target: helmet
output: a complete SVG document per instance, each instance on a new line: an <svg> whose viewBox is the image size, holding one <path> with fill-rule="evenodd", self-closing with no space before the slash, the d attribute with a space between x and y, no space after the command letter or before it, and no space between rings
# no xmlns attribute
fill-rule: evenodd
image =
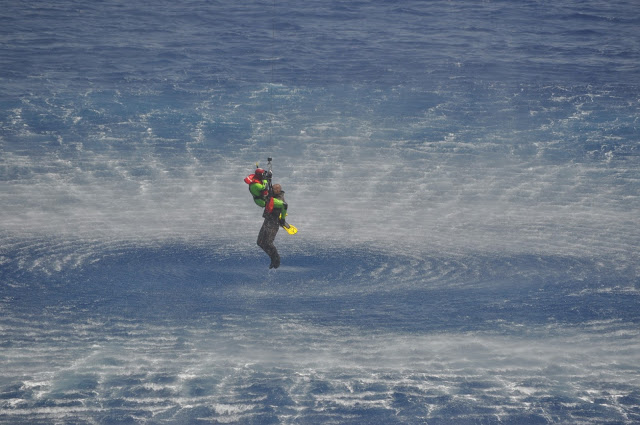
<svg viewBox="0 0 640 425"><path fill-rule="evenodd" d="M261 176L265 174L265 170L261 168L256 168L255 173L256 176Z"/></svg>

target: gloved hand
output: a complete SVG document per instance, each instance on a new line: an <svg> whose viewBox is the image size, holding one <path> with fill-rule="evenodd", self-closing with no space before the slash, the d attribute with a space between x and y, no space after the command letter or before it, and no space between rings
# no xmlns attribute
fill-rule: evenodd
<svg viewBox="0 0 640 425"><path fill-rule="evenodd" d="M270 170L266 172L266 178L267 180L271 180L272 176L272 171Z"/></svg>
<svg viewBox="0 0 640 425"><path fill-rule="evenodd" d="M285 218L281 218L283 217L279 218L279 222L280 226L283 226L284 227L286 223Z"/></svg>

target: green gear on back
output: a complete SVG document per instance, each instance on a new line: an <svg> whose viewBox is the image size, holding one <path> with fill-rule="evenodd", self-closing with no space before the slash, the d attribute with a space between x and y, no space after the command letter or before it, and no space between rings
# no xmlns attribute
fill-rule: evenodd
<svg viewBox="0 0 640 425"><path fill-rule="evenodd" d="M281 215L287 216L286 215L286 211L287 211L284 207L284 203L283 201L279 199L274 197L274 209L278 209L281 211Z"/></svg>
<svg viewBox="0 0 640 425"><path fill-rule="evenodd" d="M249 189L251 193L254 197L254 201L258 206L263 207L265 206L265 200L261 198L263 193L267 188L268 183L267 180L263 180L262 183L250 183Z"/></svg>
<svg viewBox="0 0 640 425"><path fill-rule="evenodd" d="M259 206L264 208L266 204L265 200L262 198L262 194L268 187L268 180L262 180L262 183L251 183L249 187L251 193L254 197L254 202ZM274 203L274 209L278 209L285 217L287 211L284 207L284 202L278 198L274 197L273 199Z"/></svg>

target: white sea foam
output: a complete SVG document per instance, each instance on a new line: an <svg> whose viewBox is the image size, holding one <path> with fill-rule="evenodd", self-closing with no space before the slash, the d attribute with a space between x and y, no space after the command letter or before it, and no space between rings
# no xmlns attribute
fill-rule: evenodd
<svg viewBox="0 0 640 425"><path fill-rule="evenodd" d="M545 397L558 396L565 407L574 409L598 401L604 408L622 411L618 400L640 384L628 371L638 360L638 338L625 338L613 346L609 343L610 333L585 325L572 330L556 328L557 335L546 339L477 334L409 335L355 332L348 328L326 328L304 325L281 318L282 328L263 322L252 332L245 327L241 336L234 325L224 332L185 328L180 338L186 338L192 349L186 352L173 348L174 338L158 339L156 335L177 334L178 328L137 326L135 339L123 334L94 347L89 355L82 356L84 345L71 342L65 346L65 357L48 356L31 362L12 361L15 376L30 376L22 381L22 390L35 392L30 398L12 399L4 404L7 417L19 418L26 414L55 419L70 415L89 418L105 410L100 404L116 397L130 404L133 412L147 411L155 415L166 413L172 415L211 405L210 418L222 422L247 419L259 413L263 407L271 404L272 391L293 401L291 408L299 411L332 414L342 409L383 409L402 414L407 405L398 404L398 397L407 397L422 406L420 416L436 418L445 398L448 405L465 404L471 409L482 406L498 415L507 411L521 410ZM45 398L58 406L38 407L31 404ZM4 352L6 358L23 357L25 352L10 350ZM66 406L68 400L77 400L84 405ZM618 323L596 323L597 326L618 327ZM277 408L286 417L287 403ZM465 418L465 409L453 416ZM287 370L287 380L280 377L282 370ZM125 413L129 408L124 404L120 409ZM294 416L284 423L295 423Z"/></svg>
<svg viewBox="0 0 640 425"><path fill-rule="evenodd" d="M561 140L536 141L538 152L528 158L508 152L518 134L499 131L495 136L511 141L496 143L490 133L479 138L463 132L446 134L443 140L404 140L391 132L388 140L378 140L375 132L385 132L386 125L362 118L340 118L318 123L295 114L276 124L275 132L285 132L287 127L301 128L303 136L281 136L274 148L276 181L283 183L291 206L289 219L302 230L297 238L331 246L365 243L406 252L414 249L542 252L586 256L601 255L620 256L631 262L639 238L636 214L639 196L631 163L619 162L612 166L610 156L601 162L590 161L555 163L544 159L544 150L553 149ZM92 152L85 147L78 159L60 159L55 151L38 158L7 151L4 160L5 166L26 171L29 177L13 180L3 189L2 229L12 234L79 235L90 239L101 238L140 239L174 237L196 238L253 239L260 224L259 210L253 206L241 177L251 172L253 162L269 155L262 146L254 152L241 150L225 155L223 160L205 163L193 152L168 158L153 153L153 143L174 143L150 133L150 141L136 147L132 158L124 158L117 152ZM305 96L318 95L280 86L276 89L307 102ZM432 118L410 122L414 132L433 124ZM127 143L120 139L97 135L103 143ZM154 110L139 117L144 123L162 111ZM269 133L264 128L254 135L258 144ZM554 102L576 102L571 99L558 99ZM577 120L588 120L589 116L577 115ZM355 119L357 129L351 129Z"/></svg>
<svg viewBox="0 0 640 425"><path fill-rule="evenodd" d="M23 423L419 423L444 422L566 423L638 422L640 348L637 318L640 185L637 143L637 24L624 5L598 1L566 3L551 9L538 2L406 2L352 3L320 8L313 2L298 2L293 9L273 11L274 23L263 4L159 2L151 14L137 3L102 2L81 8L5 1L0 122L0 360L0 422ZM283 184L290 207L288 220L299 228L297 236L277 235L284 266L266 274L266 259L255 243L262 218L242 179L273 156L275 181Z"/></svg>

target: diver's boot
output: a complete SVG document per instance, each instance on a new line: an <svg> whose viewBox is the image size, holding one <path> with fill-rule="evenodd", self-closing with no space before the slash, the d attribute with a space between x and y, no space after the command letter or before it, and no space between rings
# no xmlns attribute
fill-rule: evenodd
<svg viewBox="0 0 640 425"><path fill-rule="evenodd" d="M271 263L269 267L269 269L273 269L271 268L277 269L280 265L280 258L278 254L276 253L271 259Z"/></svg>

